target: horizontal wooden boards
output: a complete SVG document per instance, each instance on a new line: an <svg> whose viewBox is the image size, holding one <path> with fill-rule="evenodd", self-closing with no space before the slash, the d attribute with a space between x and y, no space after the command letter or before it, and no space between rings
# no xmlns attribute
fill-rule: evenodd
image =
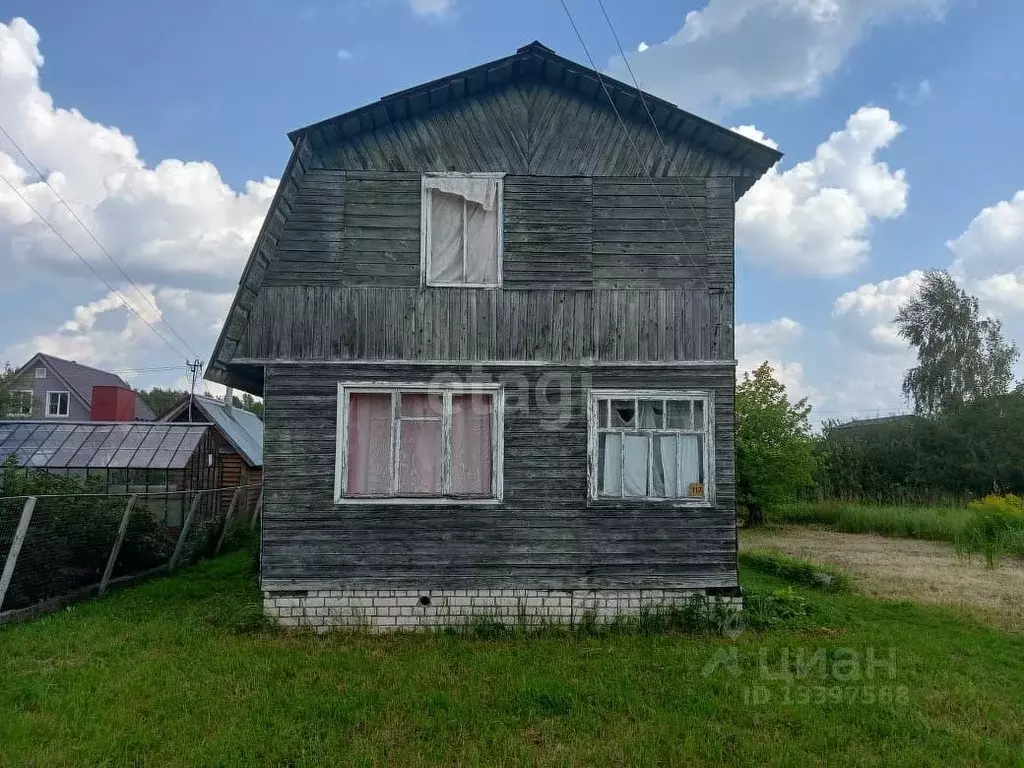
<svg viewBox="0 0 1024 768"><path fill-rule="evenodd" d="M727 365L682 370L674 368L489 368L485 366L360 366L337 364L269 365L266 382L263 560L263 586L292 584L393 585L397 588L523 587L581 589L600 585L630 587L730 587L736 585L733 368ZM427 382L440 379L500 383L504 388L504 500L498 505L334 505L333 494L338 381ZM659 388L708 390L714 398L716 507L684 508L639 501L587 502L587 392L593 388Z"/></svg>
<svg viewBox="0 0 1024 768"><path fill-rule="evenodd" d="M235 357L251 361L300 360L405 360L638 361L733 360L731 293L694 290L488 290L445 288L378 288L317 284L264 286L256 300Z"/></svg>
<svg viewBox="0 0 1024 768"><path fill-rule="evenodd" d="M733 283L733 224L732 179L724 178L565 177L508 175L504 181L503 286L510 288L729 288ZM268 247L266 285L301 285L321 283L410 287L421 284L421 174L403 172L311 170L305 174Z"/></svg>

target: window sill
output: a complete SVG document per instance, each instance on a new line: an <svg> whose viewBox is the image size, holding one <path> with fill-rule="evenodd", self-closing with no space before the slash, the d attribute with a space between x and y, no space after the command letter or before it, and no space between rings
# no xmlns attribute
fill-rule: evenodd
<svg viewBox="0 0 1024 768"><path fill-rule="evenodd" d="M679 509L704 509L716 507L714 500L704 499L655 499L640 497L588 497L587 506L595 508L616 508L624 504L637 505L660 508Z"/></svg>
<svg viewBox="0 0 1024 768"><path fill-rule="evenodd" d="M370 506L416 505L421 506L455 506L462 505L485 506L494 506L502 503L502 499L494 498L427 497L341 497L334 500L335 506L347 506L351 505Z"/></svg>
<svg viewBox="0 0 1024 768"><path fill-rule="evenodd" d="M478 289L501 289L501 283L491 284L459 283L439 283L426 281L425 286L431 288L455 288Z"/></svg>

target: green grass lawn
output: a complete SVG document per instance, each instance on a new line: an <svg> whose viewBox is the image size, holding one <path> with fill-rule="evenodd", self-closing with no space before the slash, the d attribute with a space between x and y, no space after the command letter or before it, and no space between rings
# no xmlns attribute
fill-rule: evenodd
<svg viewBox="0 0 1024 768"><path fill-rule="evenodd" d="M848 502L825 501L792 503L772 510L769 516L770 522L826 525L844 533L877 533L888 536L916 538L952 542L965 529L972 517L972 513L965 506L936 506L884 505Z"/></svg>
<svg viewBox="0 0 1024 768"><path fill-rule="evenodd" d="M875 602L861 596L792 587L811 603L815 627L746 634L736 637L568 632L480 639L465 635L423 634L379 637L338 633L323 637L263 630L246 633L257 598L244 553L238 553L31 623L0 629L0 763L13 765L232 764L680 764L1020 764L1024 754L1024 638L996 632L939 610ZM780 590L786 583L750 572L744 582L758 590ZM869 679L863 661L870 648L883 663Z"/></svg>

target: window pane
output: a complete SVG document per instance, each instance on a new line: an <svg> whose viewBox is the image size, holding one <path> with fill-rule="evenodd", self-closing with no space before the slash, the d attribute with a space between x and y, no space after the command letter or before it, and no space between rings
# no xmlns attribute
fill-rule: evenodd
<svg viewBox="0 0 1024 768"><path fill-rule="evenodd" d="M430 417L441 418L443 413L442 396L437 394L417 393L403 393L401 397L401 417Z"/></svg>
<svg viewBox="0 0 1024 768"><path fill-rule="evenodd" d="M442 426L440 420L406 421L401 422L400 439L399 495L439 495L441 491L441 454Z"/></svg>
<svg viewBox="0 0 1024 768"><path fill-rule="evenodd" d="M617 433L604 433L599 435L598 480L598 494L609 496L621 496L621 467L622 435Z"/></svg>
<svg viewBox="0 0 1024 768"><path fill-rule="evenodd" d="M597 403L598 426L604 428L608 427L609 401L607 400L598 400Z"/></svg>
<svg viewBox="0 0 1024 768"><path fill-rule="evenodd" d="M683 400L672 400L667 402L667 427L671 429L692 429L692 423L690 409L691 401Z"/></svg>
<svg viewBox="0 0 1024 768"><path fill-rule="evenodd" d="M497 210L485 210L482 205L466 200L466 240L467 244L466 259L466 282L473 284L496 284L498 280L498 221Z"/></svg>
<svg viewBox="0 0 1024 768"><path fill-rule="evenodd" d="M658 429L662 428L663 401L647 401L641 400L639 404L640 410L640 422L639 426L642 428L653 428Z"/></svg>
<svg viewBox="0 0 1024 768"><path fill-rule="evenodd" d="M691 493L691 485L703 483L703 474L702 437L697 435L678 435L678 450L680 454L680 467L679 484L680 496L703 496L703 490L699 493Z"/></svg>
<svg viewBox="0 0 1024 768"><path fill-rule="evenodd" d="M700 430L704 428L704 403L701 401L693 401L693 417L694 429Z"/></svg>
<svg viewBox="0 0 1024 768"><path fill-rule="evenodd" d="M431 282L442 283L465 283L463 268L463 209L464 201L462 197L430 189L430 252L429 256L430 268L429 275Z"/></svg>
<svg viewBox="0 0 1024 768"><path fill-rule="evenodd" d="M611 403L611 423L612 427L633 427L635 420L635 401L631 400L613 400Z"/></svg>
<svg viewBox="0 0 1024 768"><path fill-rule="evenodd" d="M490 496L492 492L492 419L493 397L488 394L452 395L451 451L451 490L453 494Z"/></svg>
<svg viewBox="0 0 1024 768"><path fill-rule="evenodd" d="M350 395L348 421L348 439L347 490L350 495L388 495L391 491L392 459L392 427L391 394L354 393Z"/></svg>
<svg viewBox="0 0 1024 768"><path fill-rule="evenodd" d="M624 458L623 463L623 496L648 496L648 435L625 435L623 445Z"/></svg>
<svg viewBox="0 0 1024 768"><path fill-rule="evenodd" d="M677 435L657 435L654 439L654 453L652 457L652 496L664 498L668 498L680 496L677 481L677 459L676 455L677 441Z"/></svg>

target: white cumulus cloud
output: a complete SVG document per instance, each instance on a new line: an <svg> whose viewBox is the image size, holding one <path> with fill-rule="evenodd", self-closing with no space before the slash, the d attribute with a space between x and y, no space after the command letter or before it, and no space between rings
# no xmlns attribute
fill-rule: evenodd
<svg viewBox="0 0 1024 768"><path fill-rule="evenodd" d="M887 164L876 156L904 130L885 109L864 106L849 118L845 127L818 146L814 157L782 172L777 166L769 170L739 202L736 211L736 243L751 259L786 271L822 275L838 275L851 272L867 260L870 249L869 236L873 222L897 217L906 211L908 188L904 170L891 171ZM753 126L742 126L736 130L769 146L772 142Z"/></svg>
<svg viewBox="0 0 1024 768"><path fill-rule="evenodd" d="M141 287L129 285L12 142L0 135L0 189L0 270L13 279L0 281L0 300L9 308L17 307L19 284L37 280L74 308L59 322L35 320L44 313L26 312L23 321L0 330L0 359L19 363L38 350L108 368L178 364L188 352L170 328L180 333L201 357L211 349L245 261L276 188L276 179L249 180L240 191L230 188L212 163L167 159L152 165L141 159L135 140L114 127L91 120L78 109L58 105L40 84L44 59L37 30L22 18L0 25L0 123L110 254ZM95 278L32 212L26 199L118 290L114 291ZM179 349L178 353L165 346L147 322ZM125 297L137 313L126 309Z"/></svg>
<svg viewBox="0 0 1024 768"><path fill-rule="evenodd" d="M942 18L948 0L710 0L702 9L688 12L681 28L666 41L651 45L631 62L644 88L697 113L716 116L760 99L817 94L824 80L835 72L872 27L899 18L910 20ZM623 79L629 76L621 57L614 57L609 64L612 74Z"/></svg>

